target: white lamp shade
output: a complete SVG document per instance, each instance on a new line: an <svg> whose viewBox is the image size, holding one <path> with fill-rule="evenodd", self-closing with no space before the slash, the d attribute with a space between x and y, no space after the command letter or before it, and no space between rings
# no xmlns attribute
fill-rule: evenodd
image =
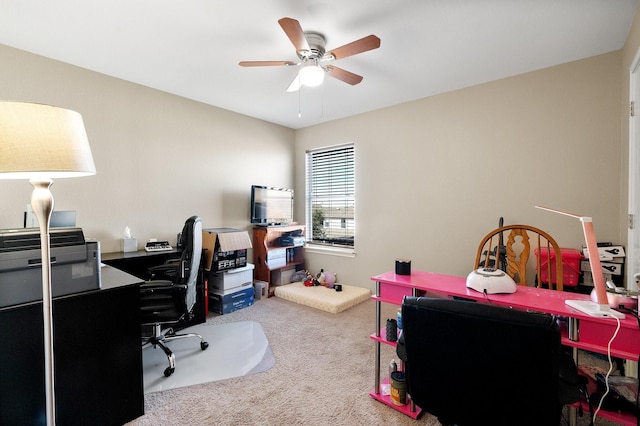
<svg viewBox="0 0 640 426"><path fill-rule="evenodd" d="M33 103L0 101L0 179L27 179L73 177L91 175L97 173L81 115L74 111L53 106Z"/></svg>
<svg viewBox="0 0 640 426"><path fill-rule="evenodd" d="M320 66L316 65L307 65L300 69L299 74L300 83L305 86L314 87L320 85L323 81L325 72Z"/></svg>

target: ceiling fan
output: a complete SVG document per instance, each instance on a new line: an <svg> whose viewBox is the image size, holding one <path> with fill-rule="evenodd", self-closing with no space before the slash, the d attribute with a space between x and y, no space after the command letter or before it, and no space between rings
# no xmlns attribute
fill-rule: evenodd
<svg viewBox="0 0 640 426"><path fill-rule="evenodd" d="M286 91L297 91L302 85L309 86L316 86L322 83L325 74L351 85L359 84L364 77L329 64L333 61L378 48L380 44L380 39L374 35L367 36L327 52L325 48L325 38L322 34L315 32L305 32L298 21L284 16L278 22L296 49L299 62L287 61L243 61L238 64L244 67L273 66L302 66L299 72Z"/></svg>

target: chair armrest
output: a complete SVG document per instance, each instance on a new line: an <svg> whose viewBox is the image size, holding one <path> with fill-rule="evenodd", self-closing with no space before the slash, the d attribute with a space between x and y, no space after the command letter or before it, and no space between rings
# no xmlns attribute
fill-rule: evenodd
<svg viewBox="0 0 640 426"><path fill-rule="evenodd" d="M144 297L145 295L158 294L172 295L175 291L174 285L171 281L167 280L156 280L152 281L147 281L139 286L140 294Z"/></svg>
<svg viewBox="0 0 640 426"><path fill-rule="evenodd" d="M181 294L187 291L187 285L181 284L175 284L170 281L166 280L155 280L153 281L148 281L144 283L139 286L141 294L156 293L164 293L168 294L175 293L179 293Z"/></svg>
<svg viewBox="0 0 640 426"><path fill-rule="evenodd" d="M155 280L156 275L158 280L163 280L167 278L172 278L176 276L179 272L180 264L179 260L177 261L173 261L159 265L153 266L147 269L147 273L151 280Z"/></svg>
<svg viewBox="0 0 640 426"><path fill-rule="evenodd" d="M142 284L139 286L141 290L150 289L166 289L171 288L173 287L173 283L171 281L167 280L154 280L150 281L147 281Z"/></svg>

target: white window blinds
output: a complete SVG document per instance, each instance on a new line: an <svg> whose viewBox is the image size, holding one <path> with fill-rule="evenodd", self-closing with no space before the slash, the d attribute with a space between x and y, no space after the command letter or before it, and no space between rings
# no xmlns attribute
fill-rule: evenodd
<svg viewBox="0 0 640 426"><path fill-rule="evenodd" d="M307 151L306 156L307 183L306 192L306 223L313 226L307 226L307 241L314 244L350 247L354 247L355 225L355 153L353 144L338 146Z"/></svg>

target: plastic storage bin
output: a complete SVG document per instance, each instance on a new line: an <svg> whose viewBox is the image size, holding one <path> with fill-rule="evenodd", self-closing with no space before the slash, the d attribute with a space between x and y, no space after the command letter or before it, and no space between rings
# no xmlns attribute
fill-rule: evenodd
<svg viewBox="0 0 640 426"><path fill-rule="evenodd" d="M582 258L582 255L580 251L576 249L566 248L560 248L561 252L563 269L563 286L570 286L574 287L578 285L580 274L580 262ZM540 249L540 262L541 267L540 278L540 282L545 283L549 282L548 272L549 252L547 248ZM551 249L551 283L556 285L556 273L555 252ZM537 247L534 251L537 258L539 255Z"/></svg>

